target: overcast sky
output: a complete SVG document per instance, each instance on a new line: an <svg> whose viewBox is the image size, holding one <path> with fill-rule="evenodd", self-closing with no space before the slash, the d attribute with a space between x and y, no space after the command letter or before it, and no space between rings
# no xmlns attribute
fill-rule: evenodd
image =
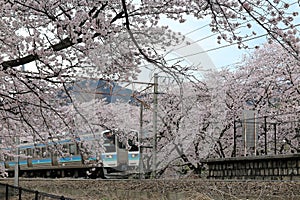
<svg viewBox="0 0 300 200"><path fill-rule="evenodd" d="M243 55L249 55L253 49L247 49L249 50L242 49L238 49L237 45L233 45L228 47L223 47L229 44L224 41L220 44L217 43L217 35L211 36L214 34L210 31L210 27L208 25L210 21L209 19L204 19L198 20L192 17L187 17L186 22L181 24L172 20L164 19L162 20L161 24L169 26L172 30L176 32L178 31L195 41L198 41L198 43L207 53L210 57L216 67L217 68L221 68L241 61ZM262 45L267 41L265 36L260 38L251 40L252 41L247 42L248 45L254 47L257 45ZM287 2L293 2L289 9L290 12L300 12L298 2L295 0L287 0ZM258 26L255 29L257 36L267 33ZM294 23L299 24L300 22L300 16L298 15L295 19ZM298 31L300 28L300 26L298 26ZM252 25L255 27L255 24Z"/></svg>
<svg viewBox="0 0 300 200"><path fill-rule="evenodd" d="M171 20L164 19L162 23L169 26L172 30L176 32L180 32L184 35L195 41L199 44L212 60L216 68L221 68L241 61L243 55L248 54L252 50L238 49L237 45L233 45L228 47L222 47L229 44L224 41L220 44L217 43L217 35L211 32L209 25L209 20L197 20L191 17L188 17L186 23L180 24ZM251 43L253 46L264 43L266 41L264 36L264 38L259 39L251 41ZM203 53L199 53L199 55Z"/></svg>

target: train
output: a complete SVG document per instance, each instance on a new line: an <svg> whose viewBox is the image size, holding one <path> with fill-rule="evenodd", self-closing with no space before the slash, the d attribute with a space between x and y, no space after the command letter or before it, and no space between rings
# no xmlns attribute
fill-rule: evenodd
<svg viewBox="0 0 300 200"><path fill-rule="evenodd" d="M68 138L60 140L53 140L47 143L21 143L18 147L19 152L18 161L16 161L15 157L8 157L0 163L5 169L9 177L13 177L16 169L16 163L18 166L18 173L20 177L29 177L58 178L71 177L76 178L78 177L93 178L127 177L131 175L137 174L140 161L140 149L138 143L138 132L134 132L133 137L124 142L117 134L110 130L106 130L98 133L88 134L83 134L75 138ZM58 147L60 147L61 151L57 151Z"/></svg>

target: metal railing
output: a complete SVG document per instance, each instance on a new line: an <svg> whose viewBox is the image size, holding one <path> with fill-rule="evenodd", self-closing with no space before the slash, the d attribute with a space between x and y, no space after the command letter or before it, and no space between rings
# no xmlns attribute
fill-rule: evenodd
<svg viewBox="0 0 300 200"><path fill-rule="evenodd" d="M234 121L233 152L232 156L234 157L238 156L257 155L266 155L287 154L300 153L300 121L293 121L291 120L287 122L269 122L266 116L262 118L256 118L257 122L255 121L246 122L240 121ZM252 129L248 128L251 127Z"/></svg>
<svg viewBox="0 0 300 200"><path fill-rule="evenodd" d="M46 193L32 190L27 189L20 187L13 186L8 184L4 184L0 183L0 200L28 200L26 199L35 200L72 200L71 198L67 198L63 196L60 196Z"/></svg>

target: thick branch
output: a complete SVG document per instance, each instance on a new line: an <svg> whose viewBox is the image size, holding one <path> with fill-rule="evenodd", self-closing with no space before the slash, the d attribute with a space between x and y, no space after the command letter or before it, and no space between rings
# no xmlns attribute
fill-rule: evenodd
<svg viewBox="0 0 300 200"><path fill-rule="evenodd" d="M36 54L33 54L20 58L8 61L6 61L2 63L1 64L3 68L3 70L7 70L9 68L15 67L29 63L38 59L40 57ZM59 51L63 49L67 48L75 44L76 43L72 42L70 38L67 38L52 46L51 47L53 51ZM77 42L78 43L82 42L82 39L78 39Z"/></svg>

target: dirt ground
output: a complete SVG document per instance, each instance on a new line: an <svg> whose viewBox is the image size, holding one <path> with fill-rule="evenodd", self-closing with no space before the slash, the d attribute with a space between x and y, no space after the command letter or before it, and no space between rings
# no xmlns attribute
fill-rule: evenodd
<svg viewBox="0 0 300 200"><path fill-rule="evenodd" d="M198 200L221 199L265 199L286 199L293 200L300 199L300 182L282 181L215 181L200 179L181 179L159 180L100 180L78 179L66 180L68 179L33 179L29 180L20 179L20 186L27 189L36 190L40 192L44 192L81 200L99 200L122 199L168 199L177 200L194 199ZM6 183L13 184L13 180L0 180L1 183Z"/></svg>

